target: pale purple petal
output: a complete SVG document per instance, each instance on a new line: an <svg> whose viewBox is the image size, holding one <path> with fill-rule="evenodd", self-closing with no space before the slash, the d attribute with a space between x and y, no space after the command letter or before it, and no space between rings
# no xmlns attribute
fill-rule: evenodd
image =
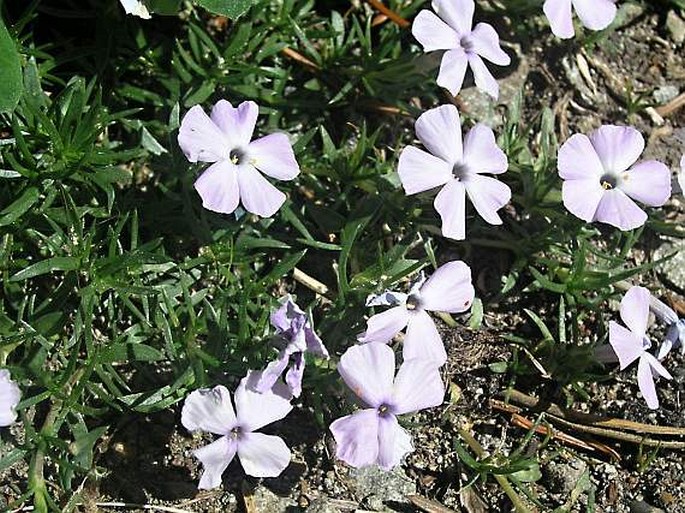
<svg viewBox="0 0 685 513"><path fill-rule="evenodd" d="M607 223L616 227L623 231L631 230L641 226L647 221L647 214L634 202L624 193L619 189L606 190L599 204L595 216L595 220Z"/></svg>
<svg viewBox="0 0 685 513"><path fill-rule="evenodd" d="M565 40L574 36L574 30L572 16L572 0L546 0L543 6L544 12L550 24L551 29L554 35Z"/></svg>
<svg viewBox="0 0 685 513"><path fill-rule="evenodd" d="M277 477L289 465L291 458L291 452L283 440L276 436L250 432L241 434L237 446L238 457L243 468L246 474L255 477Z"/></svg>
<svg viewBox="0 0 685 513"><path fill-rule="evenodd" d="M395 358L393 350L385 344L374 342L366 344L350 346L341 357L337 368L340 375L350 389L370 407L378 407L389 398L391 394L395 370Z"/></svg>
<svg viewBox="0 0 685 513"><path fill-rule="evenodd" d="M647 205L655 207L663 205L669 198L671 194L671 173L668 167L662 163L654 160L641 162L634 166L622 175L619 181L619 188L633 199Z"/></svg>
<svg viewBox="0 0 685 513"><path fill-rule="evenodd" d="M374 306L394 306L406 304L408 295L400 292L386 290L380 294L371 294L366 298L365 306L369 307Z"/></svg>
<svg viewBox="0 0 685 513"><path fill-rule="evenodd" d="M278 358L270 362L263 371L256 373L251 373L253 379L249 380L248 387L259 393L263 393L271 390L287 366L290 356L291 355L284 350L279 353Z"/></svg>
<svg viewBox="0 0 685 513"><path fill-rule="evenodd" d="M648 289L638 286L632 286L626 293L621 301L620 310L620 316L623 321L634 334L641 338L646 335L649 313L650 299L651 295Z"/></svg>
<svg viewBox="0 0 685 513"><path fill-rule="evenodd" d="M485 23L478 23L471 33L470 38L473 45L473 49L477 54L495 64L502 66L506 66L511 63L511 59L508 54L501 49L499 36L492 25Z"/></svg>
<svg viewBox="0 0 685 513"><path fill-rule="evenodd" d="M378 425L378 455L377 464L385 470L390 470L399 464L406 455L414 450L409 433L399 425L395 415L379 416Z"/></svg>
<svg viewBox="0 0 685 513"><path fill-rule="evenodd" d="M444 50L459 47L459 37L453 29L433 13L427 10L421 10L412 23L412 33L419 43L423 46L423 50L427 52L438 50Z"/></svg>
<svg viewBox="0 0 685 513"><path fill-rule="evenodd" d="M120 2L124 8L126 13L137 16L143 19L150 19L151 16L147 8L144 3L140 0L120 0Z"/></svg>
<svg viewBox="0 0 685 513"><path fill-rule="evenodd" d="M252 163L258 170L271 177L280 180L292 180L300 173L300 169L294 154L293 149L287 136L282 133L274 133L258 139L249 144L248 149L248 153Z"/></svg>
<svg viewBox="0 0 685 513"><path fill-rule="evenodd" d="M442 19L460 35L467 35L471 30L475 8L475 4L474 0L433 0L432 7L441 19Z"/></svg>
<svg viewBox="0 0 685 513"><path fill-rule="evenodd" d="M468 61L473 73L475 83L478 88L488 94L494 99L498 99L499 93L499 86L495 78L487 68L481 57L475 54L468 54Z"/></svg>
<svg viewBox="0 0 685 513"><path fill-rule="evenodd" d="M200 106L196 105L189 110L182 119L178 137L178 144L190 162L215 162L222 159L227 159L231 149L229 140L203 110Z"/></svg>
<svg viewBox="0 0 685 513"><path fill-rule="evenodd" d="M441 338L433 320L426 311L420 310L411 315L406 334L403 343L403 359L406 361L414 359L423 359L429 361L433 365L437 367L443 365L447 359L447 355Z"/></svg>
<svg viewBox="0 0 685 513"><path fill-rule="evenodd" d="M414 358L403 362L395 379L393 391L393 413L398 415L415 412L442 404L445 390L441 379L439 369L432 361L421 358Z"/></svg>
<svg viewBox="0 0 685 513"><path fill-rule="evenodd" d="M199 178L195 181L194 186L202 200L203 207L215 212L228 214L234 212L239 203L240 194L237 177L237 167L232 164L229 160L222 160L213 164L202 173Z"/></svg>
<svg viewBox="0 0 685 513"><path fill-rule="evenodd" d="M573 4L578 15L583 25L591 30L597 31L607 28L612 22L616 16L617 12L617 8L613 0L573 0Z"/></svg>
<svg viewBox="0 0 685 513"><path fill-rule="evenodd" d="M445 161L451 166L462 160L462 135L460 117L457 109L452 103L431 109L420 115L415 124L415 132L422 144L434 155Z"/></svg>
<svg viewBox="0 0 685 513"><path fill-rule="evenodd" d="M8 426L15 422L17 414L15 409L21 397L21 391L15 382L11 379L10 372L5 369L0 369L0 427Z"/></svg>
<svg viewBox="0 0 685 513"><path fill-rule="evenodd" d="M668 355L673 348L674 345L672 340L667 337L661 344L657 353L657 359L662 360Z"/></svg>
<svg viewBox="0 0 685 513"><path fill-rule="evenodd" d="M462 88L469 61L466 52L460 47L455 49L446 51L442 58L437 80L437 85L446 89L455 97Z"/></svg>
<svg viewBox="0 0 685 513"><path fill-rule="evenodd" d="M434 201L434 207L441 216L442 224L442 234L446 237L458 240L464 240L466 233L466 215L465 210L466 192L464 184L455 179L449 181L441 190L436 197Z"/></svg>
<svg viewBox="0 0 685 513"><path fill-rule="evenodd" d="M305 359L303 353L296 353L292 356L290 368L286 374L285 381L293 397L298 397L301 395L303 378L305 366Z"/></svg>
<svg viewBox="0 0 685 513"><path fill-rule="evenodd" d="M565 180L576 180L593 179L599 184L600 179L605 172L603 165L589 138L583 134L575 134L565 141L559 150L558 155L558 168L560 177Z"/></svg>
<svg viewBox="0 0 685 513"><path fill-rule="evenodd" d="M204 468L198 486L199 489L211 489L220 486L222 482L222 475L234 457L237 449L237 445L234 439L228 436L224 436L209 444L193 451L193 455L199 459Z"/></svg>
<svg viewBox="0 0 685 513"><path fill-rule="evenodd" d="M609 328L609 341L620 362L620 369L623 370L643 354L644 352L643 342L641 338L614 321L610 321Z"/></svg>
<svg viewBox="0 0 685 513"><path fill-rule="evenodd" d="M658 359L651 354L646 352L640 357L647 362L654 372L664 378L670 380L674 378L665 368Z"/></svg>
<svg viewBox="0 0 685 513"><path fill-rule="evenodd" d="M367 321L367 330L358 339L360 343L379 342L383 343L388 342L407 325L409 315L406 307L402 305L390 309L373 316Z"/></svg>
<svg viewBox="0 0 685 513"><path fill-rule="evenodd" d="M595 219L597 209L606 191L600 184L598 178L589 178L585 179L570 179L563 182L562 187L562 197L563 203L567 210L584 221L591 222Z"/></svg>
<svg viewBox="0 0 685 513"><path fill-rule="evenodd" d="M492 177L478 175L474 175L464 182L468 196L480 216L487 222L492 225L501 225L502 221L497 211L508 203L511 198L511 190L506 184Z"/></svg>
<svg viewBox="0 0 685 513"><path fill-rule="evenodd" d="M329 358L329 354L325 346L320 338L315 332L312 328L305 327L305 338L307 350L309 352L320 357L327 359Z"/></svg>
<svg viewBox="0 0 685 513"><path fill-rule="evenodd" d="M278 333L291 333L295 326L298 331L304 325L307 319L305 312L293 301L292 296L288 295L282 301L281 306L270 315L270 323L277 328Z"/></svg>
<svg viewBox="0 0 685 513"><path fill-rule="evenodd" d="M284 418L292 409L290 402L290 394L285 385L279 382L270 389L262 393L255 392L247 387L250 376L249 373L240 383L234 394L238 423L243 430L247 432L258 430L262 427Z"/></svg>
<svg viewBox="0 0 685 513"><path fill-rule="evenodd" d="M678 183L680 187L681 191L681 194L685 194L685 155L683 155L681 159L680 164L681 169L679 173L678 174Z"/></svg>
<svg viewBox="0 0 685 513"><path fill-rule="evenodd" d="M230 394L226 387L220 385L210 389L201 389L193 391L186 399L183 406L181 421L184 427L190 431L200 430L223 435L229 433L237 424L236 417L231 403Z"/></svg>
<svg viewBox="0 0 685 513"><path fill-rule="evenodd" d="M408 146L403 149L400 155L398 166L398 173L403 187L407 195L411 195L431 189L444 184L452 178L452 166L443 160L413 146Z"/></svg>
<svg viewBox="0 0 685 513"><path fill-rule="evenodd" d="M470 172L477 173L481 173L500 174L506 172L508 168L508 161L506 155L497 145L494 133L491 128L479 122L468 132L464 140L464 150L463 161Z"/></svg>
<svg viewBox="0 0 685 513"><path fill-rule="evenodd" d="M336 442L336 457L354 467L359 468L372 465L377 461L379 449L378 433L379 427L379 417L376 409L365 409L334 421L329 428Z"/></svg>
<svg viewBox="0 0 685 513"><path fill-rule="evenodd" d="M458 313L466 311L471 307L475 294L471 281L471 271L468 265L462 261L451 261L440 266L423 285L420 290L421 306L425 309L431 311L441 311L451 313Z"/></svg>
<svg viewBox="0 0 685 513"><path fill-rule="evenodd" d="M638 383L640 391L647 404L650 409L658 409L659 405L658 397L656 393L654 378L651 369L651 367L644 355L639 359L637 375Z"/></svg>
<svg viewBox="0 0 685 513"><path fill-rule="evenodd" d="M250 165L244 165L239 167L237 174L241 200L246 210L251 213L267 218L272 216L283 204L286 198L285 194L279 190L268 181L262 175L257 169Z"/></svg>
<svg viewBox="0 0 685 513"><path fill-rule="evenodd" d="M259 113L259 109L256 103L252 101L247 101L240 103L238 107L234 108L228 100L219 100L214 106L211 113L211 119L216 125L225 135L230 142L231 148L228 150L238 147L246 147L251 140Z"/></svg>
<svg viewBox="0 0 685 513"><path fill-rule="evenodd" d="M631 127L610 125L604 125L591 133L589 138L598 156L602 163L604 170L608 172L619 173L626 170L637 161L644 149L645 144L642 135L635 129Z"/></svg>

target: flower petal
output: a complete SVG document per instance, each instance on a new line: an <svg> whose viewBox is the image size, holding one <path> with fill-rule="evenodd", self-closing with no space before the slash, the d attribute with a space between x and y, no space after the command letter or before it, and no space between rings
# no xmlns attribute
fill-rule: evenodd
<svg viewBox="0 0 685 513"><path fill-rule="evenodd" d="M641 338L614 321L610 321L609 328L609 341L620 362L620 369L623 370L644 353L643 343Z"/></svg>
<svg viewBox="0 0 685 513"><path fill-rule="evenodd" d="M401 461L406 455L414 450L410 435L405 429L400 426L394 415L379 417L378 424L378 455L377 464L385 470L390 470L401 463Z"/></svg>
<svg viewBox="0 0 685 513"><path fill-rule="evenodd" d="M368 344L350 346L342 356L337 367L339 374L351 390L370 407L377 407L390 398L395 370L395 358L393 350L385 344L373 342Z"/></svg>
<svg viewBox="0 0 685 513"><path fill-rule="evenodd" d="M645 352L642 356L643 359L646 360L649 365L655 373L666 379L671 380L674 378L665 368L651 353Z"/></svg>
<svg viewBox="0 0 685 513"><path fill-rule="evenodd" d="M493 99L497 100L499 95L499 86L495 78L487 68L481 57L475 54L469 54L468 57L469 64L473 73L475 83L478 89L485 92L490 95Z"/></svg>
<svg viewBox="0 0 685 513"><path fill-rule="evenodd" d="M466 191L471 201L479 215L487 222L492 225L501 225L502 221L497 211L508 203L511 198L511 190L506 184L492 177L479 175L472 175L465 183Z"/></svg>
<svg viewBox="0 0 685 513"><path fill-rule="evenodd" d="M447 162L450 167L462 160L462 137L460 117L457 109L452 103L431 109L423 113L417 120L415 124L416 135L425 147L434 155Z"/></svg>
<svg viewBox="0 0 685 513"><path fill-rule="evenodd" d="M190 431L202 430L216 434L226 435L237 425L236 417L231 402L229 391L222 384L210 389L199 389L192 392L186 399L183 406L181 422L186 429Z"/></svg>
<svg viewBox="0 0 685 513"><path fill-rule="evenodd" d="M570 179L563 182L562 187L562 195L563 203L567 210L584 221L591 222L595 219L597 209L606 191L602 187L597 178L590 178L586 179Z"/></svg>
<svg viewBox="0 0 685 513"><path fill-rule="evenodd" d="M257 169L250 165L239 166L237 174L241 200L247 211L265 218L271 217L283 204L286 198L285 194L279 190L267 180L263 176Z"/></svg>
<svg viewBox="0 0 685 513"><path fill-rule="evenodd" d="M21 397L21 391L15 382L11 379L10 372L5 369L0 369L0 427L8 426L15 422L17 414L15 409Z"/></svg>
<svg viewBox="0 0 685 513"><path fill-rule="evenodd" d="M621 301L620 310L620 316L623 321L633 333L641 339L646 335L649 313L650 299L651 295L648 289L638 286L632 286L626 293Z"/></svg>
<svg viewBox="0 0 685 513"><path fill-rule="evenodd" d="M619 188L605 191L595 213L595 220L607 223L616 227L623 231L631 230L641 226L647 221L647 215L643 210L624 193Z"/></svg>
<svg viewBox="0 0 685 513"><path fill-rule="evenodd" d="M471 271L468 265L461 261L451 261L440 266L423 285L420 290L421 304L424 309L431 311L441 311L451 313L457 313L466 311L471 307L475 294L471 281Z"/></svg>
<svg viewBox="0 0 685 513"><path fill-rule="evenodd" d="M379 447L378 435L379 427L379 417L375 409L365 409L334 421L329 428L336 442L336 457L354 467L359 468L371 465L377 462Z"/></svg>
<svg viewBox="0 0 685 513"><path fill-rule="evenodd" d="M448 90L452 96L456 96L462 88L468 64L468 57L462 47L455 49L446 51L442 58L438 76L436 81L439 86Z"/></svg>
<svg viewBox="0 0 685 513"><path fill-rule="evenodd" d="M239 439L237 446L238 457L243 468L246 474L255 477L278 477L289 464L291 459L291 452L283 440L283 439L277 436L251 432L252 433L243 433Z"/></svg>
<svg viewBox="0 0 685 513"><path fill-rule="evenodd" d="M407 325L409 315L406 306L402 305L390 309L375 315L368 319L366 332L362 336L358 337L359 343L379 342L383 343L388 342Z"/></svg>
<svg viewBox="0 0 685 513"><path fill-rule="evenodd" d="M285 381L293 397L300 397L302 390L302 383L305 365L305 361L303 353L299 352L294 354L291 361L291 365L286 374Z"/></svg>
<svg viewBox="0 0 685 513"><path fill-rule="evenodd" d="M134 15L144 19L150 19L151 16L147 8L142 1L138 0L119 0L124 8L126 13Z"/></svg>
<svg viewBox="0 0 685 513"><path fill-rule="evenodd" d="M508 168L508 161L506 155L497 145L493 130L489 127L479 122L468 132L464 140L464 151L463 160L470 172L481 173L500 174L506 172Z"/></svg>
<svg viewBox="0 0 685 513"><path fill-rule="evenodd" d="M234 395L238 423L245 432L250 432L284 418L292 409L289 392L283 383L277 383L270 389L262 393L259 393L249 389L250 374L242 379Z"/></svg>
<svg viewBox="0 0 685 513"><path fill-rule="evenodd" d="M194 186L202 200L203 207L214 212L229 214L235 211L239 203L240 194L237 177L237 168L229 160L220 160L205 170L195 182Z"/></svg>
<svg viewBox="0 0 685 513"><path fill-rule="evenodd" d="M466 220L465 205L466 191L463 183L455 179L450 181L443 187L434 200L434 207L441 216L442 224L442 232L443 236L457 240L461 240L465 239L466 229Z"/></svg>
<svg viewBox="0 0 685 513"><path fill-rule="evenodd" d="M423 46L423 50L426 52L437 50L444 50L459 47L459 36L453 29L433 13L427 10L421 10L412 23L412 33L419 43Z"/></svg>
<svg viewBox="0 0 685 513"><path fill-rule="evenodd" d="M300 173L300 169L294 154L293 149L287 136L282 133L274 133L258 139L249 144L248 149L248 153L252 163L258 170L271 177L280 180L292 180Z"/></svg>
<svg viewBox="0 0 685 513"><path fill-rule="evenodd" d="M398 173L403 187L407 195L411 195L431 189L444 184L452 178L451 167L447 162L424 151L409 145L403 149L400 155L398 166Z"/></svg>
<svg viewBox="0 0 685 513"><path fill-rule="evenodd" d="M679 173L678 172L678 176L677 180L681 190L681 194L685 194L685 155L683 155L681 159L680 164L681 169Z"/></svg>
<svg viewBox="0 0 685 513"><path fill-rule="evenodd" d="M478 23L471 33L470 37L474 50L477 54L495 64L502 66L508 66L511 62L511 58L500 46L500 38L493 26L487 23Z"/></svg>
<svg viewBox="0 0 685 513"><path fill-rule="evenodd" d="M395 379L393 391L393 413L398 415L415 412L440 405L443 401L445 390L439 371L434 362L420 357L403 361Z"/></svg>
<svg viewBox="0 0 685 513"><path fill-rule="evenodd" d="M426 311L421 310L416 312L411 315L406 334L403 343L403 359L406 361L414 359L423 359L429 361L433 366L438 367L444 364L447 360L447 356L444 345L433 320Z"/></svg>
<svg viewBox="0 0 685 513"><path fill-rule="evenodd" d="M591 30L597 31L607 28L612 22L616 16L617 12L617 7L613 0L573 0L573 4L578 15L583 25Z"/></svg>
<svg viewBox="0 0 685 513"><path fill-rule="evenodd" d="M572 180L595 179L599 185L599 180L605 171L601 161L590 139L585 134L574 134L562 145L558 152L558 168L560 177L565 180Z"/></svg>
<svg viewBox="0 0 685 513"><path fill-rule="evenodd" d="M226 100L219 100L214 106L211 113L211 119L220 129L230 141L231 149L238 147L245 147L250 143L255 127L259 111L257 104L252 101L243 101L236 109Z"/></svg>
<svg viewBox="0 0 685 513"><path fill-rule="evenodd" d="M647 404L650 409L658 409L659 405L659 402L655 387L654 379L650 365L644 354L639 360L637 373L638 385L641 393Z"/></svg>
<svg viewBox="0 0 685 513"><path fill-rule="evenodd" d="M451 27L461 36L468 34L471 30L475 8L475 4L474 0L433 0L432 5L433 8L440 18L444 20Z"/></svg>
<svg viewBox="0 0 685 513"><path fill-rule="evenodd" d="M329 354L326 347L321 339L315 332L312 328L305 327L305 339L308 353L309 352L322 358L329 359Z"/></svg>
<svg viewBox="0 0 685 513"><path fill-rule="evenodd" d="M550 24L551 29L554 35L560 38L565 39L572 38L575 34L573 25L572 14L572 0L546 0L543 7L544 12Z"/></svg>
<svg viewBox="0 0 685 513"><path fill-rule="evenodd" d="M204 468L198 486L199 489L211 489L220 486L222 482L222 475L234 457L237 449L237 445L233 439L227 436L224 436L209 444L193 451L193 455L199 459Z"/></svg>
<svg viewBox="0 0 685 513"><path fill-rule="evenodd" d="M219 128L209 117L200 106L196 105L189 110L182 119L178 135L178 144L190 162L215 162L222 159L227 159L231 148L230 140L225 136Z"/></svg>
<svg viewBox="0 0 685 513"><path fill-rule="evenodd" d="M249 388L261 394L271 390L287 366L291 355L284 350L279 352L278 358L270 362L263 371L250 373L251 377L248 383Z"/></svg>
<svg viewBox="0 0 685 513"><path fill-rule="evenodd" d="M668 167L662 163L654 160L641 162L633 167L623 174L619 182L619 188L633 199L639 201L644 204L655 207L663 205L669 198L671 194L671 173Z"/></svg>
<svg viewBox="0 0 685 513"><path fill-rule="evenodd" d="M604 170L608 172L619 173L626 170L637 161L644 149L645 144L642 135L635 128L623 126L608 125L604 125L591 133L589 138L598 156L602 163Z"/></svg>

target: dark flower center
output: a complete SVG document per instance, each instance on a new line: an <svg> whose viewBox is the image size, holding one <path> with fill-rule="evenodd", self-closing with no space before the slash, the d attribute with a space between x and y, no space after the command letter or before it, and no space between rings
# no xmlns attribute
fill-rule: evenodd
<svg viewBox="0 0 685 513"><path fill-rule="evenodd" d="M379 416L384 417L388 416L392 414L391 407L390 405L384 403L379 406L377 410Z"/></svg>
<svg viewBox="0 0 685 513"><path fill-rule="evenodd" d="M467 36L463 36L460 40L460 44L462 48L463 48L465 52L473 52L474 46L472 40Z"/></svg>
<svg viewBox="0 0 685 513"><path fill-rule="evenodd" d="M606 190L614 189L617 185L617 178L613 175L609 173L605 173L600 179L600 183L602 187Z"/></svg>
<svg viewBox="0 0 685 513"><path fill-rule="evenodd" d="M231 150L229 154L229 158L234 165L238 165L242 164L245 158L245 152L238 148L235 148Z"/></svg>
<svg viewBox="0 0 685 513"><path fill-rule="evenodd" d="M466 165L462 163L456 163L453 167L452 172L453 176L458 180L463 181L468 175L468 169Z"/></svg>
<svg viewBox="0 0 685 513"><path fill-rule="evenodd" d="M242 433L242 428L239 426L237 426L230 430L230 436L235 439L239 439L241 437Z"/></svg>
<svg viewBox="0 0 685 513"><path fill-rule="evenodd" d="M421 307L421 301L419 296L415 295L410 295L407 300L406 305L407 310L413 311Z"/></svg>

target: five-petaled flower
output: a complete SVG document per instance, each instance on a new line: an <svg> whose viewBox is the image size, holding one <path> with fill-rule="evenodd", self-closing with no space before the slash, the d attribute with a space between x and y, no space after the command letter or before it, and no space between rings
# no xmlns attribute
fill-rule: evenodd
<svg viewBox="0 0 685 513"><path fill-rule="evenodd" d="M573 23L572 9L575 9L583 25L589 29L595 31L602 30L609 26L616 16L617 10L614 0L546 0L543 6L543 10L550 24L552 31L557 37L565 39L572 38L575 34Z"/></svg>
<svg viewBox="0 0 685 513"><path fill-rule="evenodd" d="M0 427L8 426L16 420L17 414L15 409L21 397L21 391L15 382L11 379L10 372L5 369L0 369Z"/></svg>
<svg viewBox="0 0 685 513"><path fill-rule="evenodd" d="M651 342L646 333L648 324L650 301L650 292L645 288L637 286L632 286L621 301L620 312L620 317L629 329L622 326L615 321L611 321L609 327L609 341L619 360L621 371L639 358L637 375L639 388L650 409L658 409L659 403L655 388L654 373L668 379L673 378L654 355L650 354Z"/></svg>
<svg viewBox="0 0 685 513"><path fill-rule="evenodd" d="M413 450L411 436L399 424L395 416L441 405L444 394L444 387L437 367L426 360L404 360L395 378L395 359L393 350L384 344L372 343L351 347L343 354L338 365L338 371L347 385L363 402L366 408L334 421L329 428L337 442L336 457L357 468L376 464L387 470L399 464L402 458Z"/></svg>
<svg viewBox="0 0 685 513"><path fill-rule="evenodd" d="M470 199L476 210L485 221L496 226L503 223L497 211L509 202L512 193L507 185L492 177L484 176L484 173L501 174L508 169L507 157L497 145L492 129L480 123L475 125L467 134L463 141L459 113L454 105L444 105L424 112L417 120L415 126L416 135L430 153L412 146L405 147L400 156L398 167L399 176L406 193L410 195L442 186L433 203L442 220L442 235L462 241L466 236L466 194Z"/></svg>
<svg viewBox="0 0 685 513"><path fill-rule="evenodd" d="M452 95L456 95L462 88L467 67L471 68L477 87L496 99L499 95L499 85L485 65L484 59L501 66L508 66L512 60L501 48L498 34L490 24L480 22L472 29L475 6L474 0L433 0L432 5L437 15L427 10L422 10L416 17L412 26L412 33L423 47L424 51L447 50L443 55L437 80L437 84L447 89Z"/></svg>
<svg viewBox="0 0 685 513"><path fill-rule="evenodd" d="M582 134L574 134L561 147L558 154L558 173L564 181L562 188L563 203L571 213L588 222L597 221L610 224L624 231L631 230L643 225L647 219L647 215L632 199L653 207L664 205L671 193L671 174L667 166L655 160L643 161L635 165L644 148L644 138L635 128L605 125L591 133L589 137Z"/></svg>
<svg viewBox="0 0 685 513"><path fill-rule="evenodd" d="M182 425L190 431L202 430L223 436L210 444L192 452L203 463L204 470L199 483L200 490L218 487L221 483L221 476L237 453L245 473L257 477L276 477L288 466L291 456L290 450L280 437L254 432L262 427L284 418L292 409L287 388L281 383L261 394L248 389L247 382L250 378L249 373L240 383L234 394L236 410L235 414L232 406L229 391L223 386L219 385L211 389L201 389L193 392L186 398L182 411Z"/></svg>
<svg viewBox="0 0 685 513"><path fill-rule="evenodd" d="M121 3L126 13L134 15L144 19L150 19L151 17L149 12L146 6L143 1L139 0L120 0Z"/></svg>
<svg viewBox="0 0 685 513"><path fill-rule="evenodd" d="M287 366L290 360L291 366L285 377L285 382L294 397L299 397L302 389L302 382L305 365L304 353L309 352L325 359L329 358L328 351L319 337L314 331L308 317L288 295L280 308L271 314L271 324L277 329L277 334L280 340L285 342L286 346L279 352L278 358L273 361L260 373L254 373L257 377L256 383L249 385L255 390L261 393L271 389L275 384Z"/></svg>
<svg viewBox="0 0 685 513"><path fill-rule="evenodd" d="M448 358L442 340L428 311L441 311L451 313L464 312L471 307L476 292L471 282L471 270L463 261L451 261L439 267L427 281L422 277L412 288L408 294L387 291L379 296L370 296L366 306L385 305L394 307L373 316L367 322L367 331L358 338L360 343L388 342L403 329L407 328L403 344L403 356L404 360L419 359L430 361L435 365L443 365Z"/></svg>
<svg viewBox="0 0 685 513"><path fill-rule="evenodd" d="M242 102L236 109L227 100L221 100L214 105L209 117L200 106L193 106L182 119L177 141L190 162L203 161L212 163L195 182L195 187L202 199L204 208L221 213L233 213L241 200L245 210L263 217L271 217L285 202L286 196L266 179L262 173L278 180L291 180L299 174L300 170L287 136L282 133L276 133L251 141L258 114L258 105L251 101Z"/></svg>

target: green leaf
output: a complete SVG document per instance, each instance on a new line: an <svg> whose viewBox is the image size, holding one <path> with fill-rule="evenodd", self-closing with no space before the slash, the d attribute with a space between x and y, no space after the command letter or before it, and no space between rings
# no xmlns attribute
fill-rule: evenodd
<svg viewBox="0 0 685 513"><path fill-rule="evenodd" d="M139 343L121 343L110 346L101 357L101 362L150 361L158 361L164 359L164 355L159 350L145 344Z"/></svg>
<svg viewBox="0 0 685 513"><path fill-rule="evenodd" d="M71 271L79 268L80 262L78 258L74 257L53 257L36 263L22 270L10 278L10 281L20 281L24 280L55 271Z"/></svg>
<svg viewBox="0 0 685 513"><path fill-rule="evenodd" d="M35 187L28 187L20 197L7 207L0 212L0 226L6 226L11 224L18 219L33 206L40 196L40 191Z"/></svg>
<svg viewBox="0 0 685 513"><path fill-rule="evenodd" d="M3 70L0 74L0 112L10 112L14 110L20 98L22 90L22 78L20 56L15 43L13 39L10 35L2 19L0 17L0 70Z"/></svg>
<svg viewBox="0 0 685 513"><path fill-rule="evenodd" d="M252 5L256 4L256 0L196 0L196 3L211 12L234 19L246 13Z"/></svg>

